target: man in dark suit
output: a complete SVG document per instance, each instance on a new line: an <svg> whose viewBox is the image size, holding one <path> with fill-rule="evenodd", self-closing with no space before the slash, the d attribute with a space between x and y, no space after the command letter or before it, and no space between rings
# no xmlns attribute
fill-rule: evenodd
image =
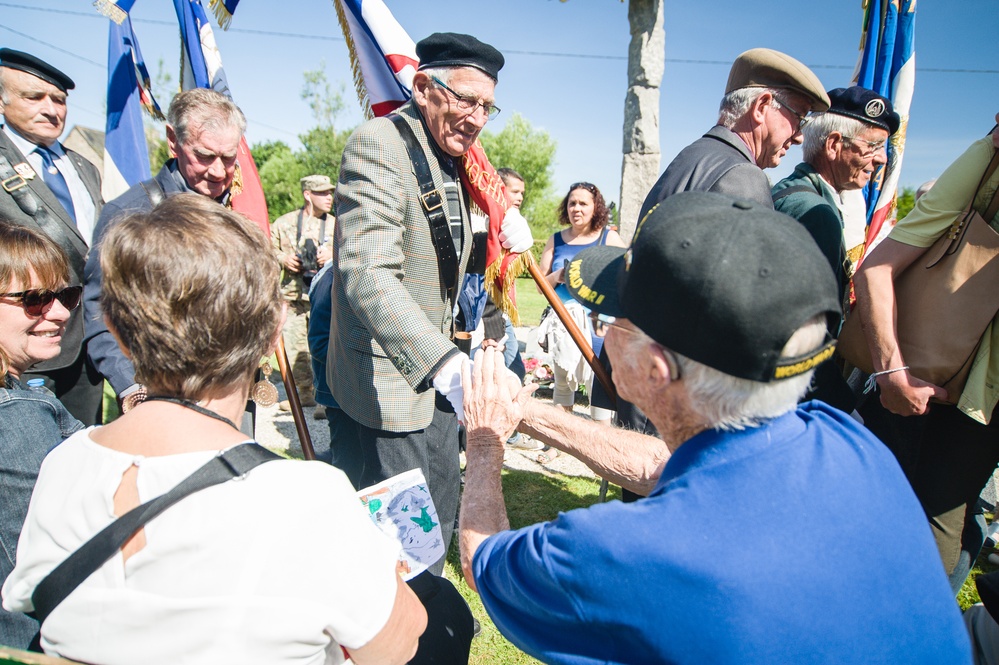
<svg viewBox="0 0 999 665"><path fill-rule="evenodd" d="M329 417L345 419L342 429L357 432L356 441L338 440L337 446L353 445L363 456L363 470L351 481L362 487L416 467L422 469L436 507L445 547L449 545L456 515L460 481L457 413L461 406L460 369L464 358L451 339L456 293L473 252L468 197L461 184L462 157L473 145L487 121L497 113L494 91L503 56L494 48L468 35L438 32L415 45L421 64L412 81L413 98L388 118L376 118L357 128L345 147L335 198L334 272L333 305L327 371L330 388L341 409ZM408 132L429 173L429 194L423 195L403 132ZM434 234L427 216L438 209L443 213ZM443 559L430 569L437 575L443 568Z"/></svg>
<svg viewBox="0 0 999 665"><path fill-rule="evenodd" d="M108 203L99 218L94 235L94 250L86 262L83 307L86 317L87 348L91 362L107 380L118 397L123 413L139 403L147 396L144 387L136 382L134 367L106 326L99 300L102 280L98 249L102 239L110 227L129 213L149 211L164 198L179 193L198 193L231 208L231 190L236 170L238 145L246 127L246 121L242 112L230 99L212 89L196 88L179 93L173 98L167 113L166 139L172 156L153 178L139 183ZM252 436L251 424L245 419L244 425Z"/></svg>
<svg viewBox="0 0 999 665"><path fill-rule="evenodd" d="M76 87L71 78L51 65L29 54L9 49L0 49L0 110L5 118L0 138L0 179L4 182L0 195L0 220L41 231L62 247L69 259L71 278L76 284L83 284L84 264L97 218L103 205L99 170L78 154L62 146L58 140L64 129L67 112L67 91ZM59 357L33 367L33 375L45 377L46 383L74 416L89 425L100 423L102 400L102 379L86 358L82 307L73 311L61 345L62 351Z"/></svg>

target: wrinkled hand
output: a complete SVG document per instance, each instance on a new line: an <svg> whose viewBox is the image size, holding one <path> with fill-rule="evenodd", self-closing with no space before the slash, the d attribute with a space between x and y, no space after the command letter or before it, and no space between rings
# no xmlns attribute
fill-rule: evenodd
<svg viewBox="0 0 999 665"><path fill-rule="evenodd" d="M487 338L482 341L480 345L480 349L492 348L496 348L500 353L504 353L506 346L505 341L502 341L490 339Z"/></svg>
<svg viewBox="0 0 999 665"><path fill-rule="evenodd" d="M921 415L928 413L930 398L947 399L947 393L943 388L917 378L913 376L906 370L876 377L880 390L881 401L884 407L893 413L903 416Z"/></svg>
<svg viewBox="0 0 999 665"><path fill-rule="evenodd" d="M501 445L508 439L522 419L525 402L536 389L536 385L522 386L517 376L507 369L503 360L503 355L494 348L486 348L478 356L473 368L467 366L463 369L464 409L468 446L479 445Z"/></svg>
<svg viewBox="0 0 999 665"><path fill-rule="evenodd" d="M530 249L534 241L527 221L517 208L512 207L506 213L500 228L499 239L503 247L514 253L522 253Z"/></svg>
<svg viewBox="0 0 999 665"><path fill-rule="evenodd" d="M302 266L299 257L295 254L287 254L284 260L283 264L286 270L293 273L300 273Z"/></svg>
<svg viewBox="0 0 999 665"><path fill-rule="evenodd" d="M444 364L435 376L432 382L436 391L448 399L457 417L458 421L463 423L465 419L463 412L463 399L462 376L463 366L471 363L469 356L461 352L452 357Z"/></svg>
<svg viewBox="0 0 999 665"><path fill-rule="evenodd" d="M332 250L329 246L323 245L318 248L317 255L317 262L320 267L324 266L332 257Z"/></svg>

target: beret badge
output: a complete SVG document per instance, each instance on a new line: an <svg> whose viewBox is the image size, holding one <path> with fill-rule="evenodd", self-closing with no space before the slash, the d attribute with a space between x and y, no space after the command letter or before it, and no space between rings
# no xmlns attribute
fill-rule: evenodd
<svg viewBox="0 0 999 665"><path fill-rule="evenodd" d="M871 118L879 118L885 111L885 105L883 101L879 99L873 99L866 104L865 109L866 115Z"/></svg>

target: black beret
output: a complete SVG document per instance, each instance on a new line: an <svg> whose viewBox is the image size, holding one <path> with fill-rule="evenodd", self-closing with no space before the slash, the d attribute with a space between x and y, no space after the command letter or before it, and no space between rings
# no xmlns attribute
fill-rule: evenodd
<svg viewBox="0 0 999 665"><path fill-rule="evenodd" d="M64 92L75 88L75 82L64 73L51 65L32 55L11 49L3 48L0 52L0 66L24 71L52 84Z"/></svg>
<svg viewBox="0 0 999 665"><path fill-rule="evenodd" d="M890 100L869 89L859 86L854 86L849 88L837 88L828 92L831 104L828 112L850 117L881 128L887 130L890 136L898 131L900 124L900 116L893 110L893 106Z"/></svg>
<svg viewBox="0 0 999 665"><path fill-rule="evenodd" d="M473 67L482 71L495 80L498 80L498 73L505 63L503 55L495 48L469 35L454 33L435 33L416 43L416 52L420 62L419 69L442 67Z"/></svg>

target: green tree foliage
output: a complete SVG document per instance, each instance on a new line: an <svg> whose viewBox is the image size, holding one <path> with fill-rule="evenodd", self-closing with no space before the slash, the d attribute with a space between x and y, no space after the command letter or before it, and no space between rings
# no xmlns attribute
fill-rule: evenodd
<svg viewBox="0 0 999 665"><path fill-rule="evenodd" d="M346 130L338 132L332 127L325 127L319 126L298 136L303 146L303 150L296 153L296 157L303 170L303 175L315 174L328 175L334 183L338 180L342 152L352 130Z"/></svg>
<svg viewBox="0 0 999 665"><path fill-rule="evenodd" d="M300 179L304 176L313 174L328 175L334 182L338 179L342 151L352 130L337 131L335 124L337 118L344 108L342 89L336 92L329 82L325 70L325 63L321 63L319 69L305 72L301 98L306 101L311 109L317 125L299 136L303 149L295 152L285 143L278 141L264 142L253 146L252 150L260 175L268 206L268 211L272 220L302 205Z"/></svg>
<svg viewBox="0 0 999 665"><path fill-rule="evenodd" d="M529 121L515 112L500 132L483 131L480 138L491 164L496 168L507 167L518 171L525 178L525 197L521 207L524 215L528 220L536 239L542 243L558 228L557 211L559 199L554 193L553 178L553 167L557 143L546 131L533 128Z"/></svg>
<svg viewBox="0 0 999 665"><path fill-rule="evenodd" d="M303 205L299 180L306 173L288 145L279 141L260 143L252 148L267 203L269 216L272 221L278 217Z"/></svg>
<svg viewBox="0 0 999 665"><path fill-rule="evenodd" d="M321 60L319 69L303 72L304 82L300 97L307 102L319 126L333 128L337 117L344 109L343 92L345 86L341 83L339 90L334 90L327 77L325 60Z"/></svg>
<svg viewBox="0 0 999 665"><path fill-rule="evenodd" d="M901 220L911 211L914 206L915 200L915 189L911 187L904 187L897 197L897 220Z"/></svg>

